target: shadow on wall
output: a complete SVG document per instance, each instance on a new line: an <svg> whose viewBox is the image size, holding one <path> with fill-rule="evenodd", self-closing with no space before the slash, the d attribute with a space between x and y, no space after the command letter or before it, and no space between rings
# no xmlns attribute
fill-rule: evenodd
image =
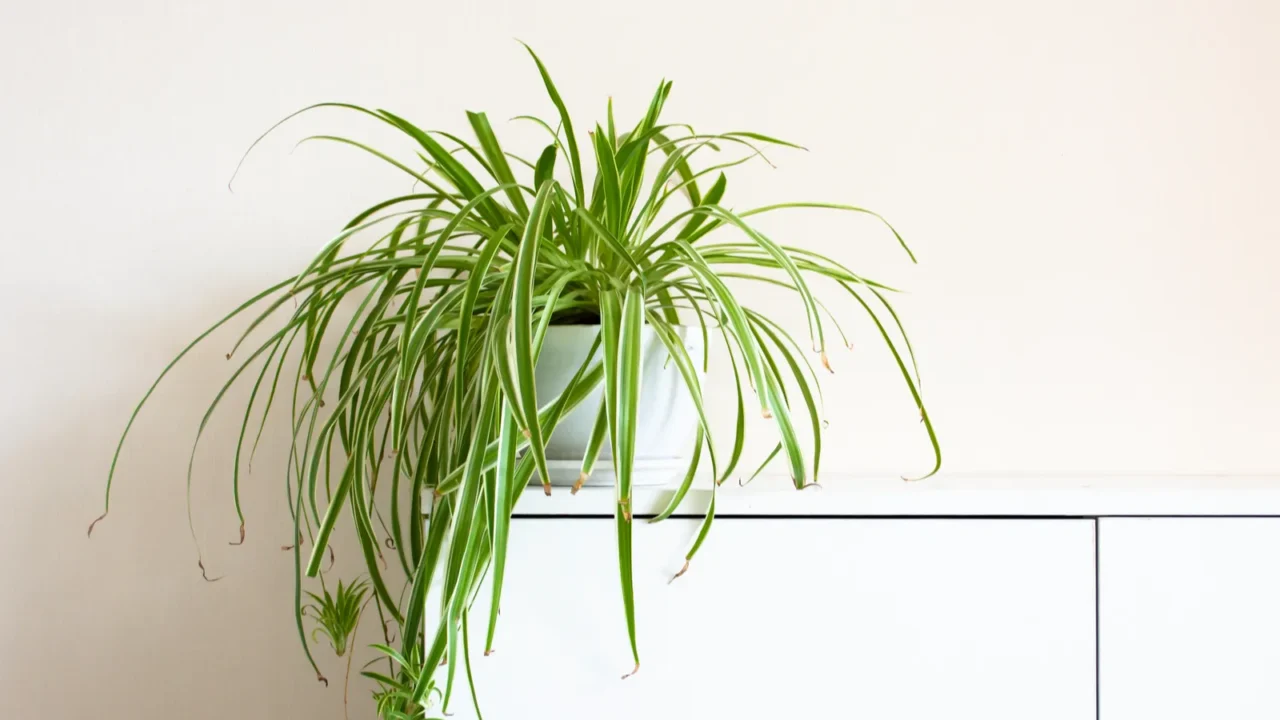
<svg viewBox="0 0 1280 720"><path fill-rule="evenodd" d="M0 661L0 716L36 717L55 704L61 717L198 718L341 717L344 664L326 644L312 649L331 686L318 683L301 650L293 617L293 555L280 549L291 540L292 522L285 502L284 471L288 445L288 407L278 398L251 473L242 473L242 496L248 531L245 545L231 548L239 533L231 496L232 458L252 377L241 379L210 422L195 460L192 490L194 528L213 584L202 579L185 509L187 460L201 415L234 368L223 356L241 324L211 337L166 378L136 422L118 467L110 514L86 540L87 524L101 512L102 492L112 452L132 408L167 361L199 330L241 299L225 298L208 304L209 313L147 318L78 314L65 335L40 351L41 377L56 378L44 386L28 388L8 410L2 462L9 478L0 488L9 515L3 531L5 565L4 656ZM354 577L363 566L353 540L339 529L333 544L339 552L333 579ZM354 718L367 715L370 688L358 675L359 664L371 656L357 658L350 692ZM372 607L355 648L383 639ZM23 321L48 328L54 320L35 308ZM74 353L55 345L64 342L77 346Z"/></svg>

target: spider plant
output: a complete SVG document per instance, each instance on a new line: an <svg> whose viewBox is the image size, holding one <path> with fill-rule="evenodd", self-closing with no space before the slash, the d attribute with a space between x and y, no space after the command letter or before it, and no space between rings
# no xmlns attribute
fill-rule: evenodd
<svg viewBox="0 0 1280 720"><path fill-rule="evenodd" d="M618 574L632 659L640 668L632 574L632 496L642 328L653 329L686 384L699 420L691 466L656 522L675 511L699 473L719 484L739 470L748 413L770 418L779 439L769 459L780 454L797 489L817 481L822 453L821 392L812 359L826 366L832 331L848 344L836 316L815 292L815 283L842 292L874 325L896 362L933 445L935 473L942 457L919 393L913 355L886 288L831 258L767 235L752 222L762 215L803 207L877 218L914 263L906 243L881 216L858 206L826 202L787 202L733 211L726 202L728 173L743 163L766 160L765 149L800 146L751 131L706 134L659 120L673 84L662 81L642 117L629 129L616 124L611 100L603 123L581 134L541 60L529 50L556 113L552 120L521 116L546 134L545 148L528 158L503 149L485 113L467 113L471 137L423 129L391 111L327 102L298 111L337 108L398 132L402 146L382 150L348 137L316 136L369 154L412 181L412 189L357 212L300 272L253 296L201 334L167 366L134 411L124 434L166 373L196 345L234 319L250 315L227 357L238 362L199 425L201 431L231 385L244 376L254 381L243 414L230 495L239 514L241 468L254 451L273 403L287 392L294 444L283 478L298 538L310 538L310 551L295 543L296 622L306 657L315 668L301 616L301 586L318 573L336 525L348 522L357 537L377 609L400 630L378 707L384 717L420 717L430 696L450 702L460 659L468 657L467 618L487 576L490 601L483 643L491 649L497 627L512 511L536 474L550 495L545 445L560 420L603 384L603 397L581 471L590 474L605 437L613 450ZM538 397L533 374L551 324L598 322L595 345L562 395ZM708 369L710 339L723 342L736 387L736 420L729 443L711 431L699 378ZM738 289L753 281L786 289L806 317L804 339L741 301ZM702 350L691 357L676 333L681 323L702 335ZM715 517L713 500L688 559L700 548ZM443 596L439 617L428 623L426 597ZM384 544L400 573L385 568Z"/></svg>

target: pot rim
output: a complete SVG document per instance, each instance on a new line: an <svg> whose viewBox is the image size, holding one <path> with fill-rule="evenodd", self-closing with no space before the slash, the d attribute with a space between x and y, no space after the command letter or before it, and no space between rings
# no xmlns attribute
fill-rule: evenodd
<svg viewBox="0 0 1280 720"><path fill-rule="evenodd" d="M572 329L576 328L593 329L599 329L603 326L599 324L580 324L576 323L564 324L559 324L552 322L548 327L549 330L554 329ZM669 324L668 326L674 329L693 329L699 326L686 325L684 324ZM650 327L650 323L646 321L643 323L646 328Z"/></svg>

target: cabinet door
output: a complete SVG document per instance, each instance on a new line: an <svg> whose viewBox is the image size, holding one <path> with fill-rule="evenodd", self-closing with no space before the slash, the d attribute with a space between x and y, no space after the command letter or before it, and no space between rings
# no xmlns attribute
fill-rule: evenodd
<svg viewBox="0 0 1280 720"><path fill-rule="evenodd" d="M478 601L470 623L474 674L486 719L552 717L564 719L805 718L1081 720L1095 718L1093 529L1089 520L830 520L720 519L687 574L671 583L699 523L673 519L655 526L636 521L634 545L640 672L623 681L633 666L623 617L612 519L519 519L513 522L507 577L493 656L481 656L487 602ZM464 681L448 710L463 718L474 714Z"/></svg>
<svg viewBox="0 0 1280 720"><path fill-rule="evenodd" d="M1278 519L1163 519L1103 519L1100 526L1100 569L1101 627L1100 686L1103 720L1203 720L1210 717L1236 720L1273 720L1280 717L1280 525Z"/></svg>

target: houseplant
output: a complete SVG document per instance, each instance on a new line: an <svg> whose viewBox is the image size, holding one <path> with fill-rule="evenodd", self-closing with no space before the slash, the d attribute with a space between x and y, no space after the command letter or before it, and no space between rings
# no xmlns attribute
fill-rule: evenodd
<svg viewBox="0 0 1280 720"><path fill-rule="evenodd" d="M467 113L474 142L445 132L424 131L394 113L339 103L312 105L354 112L395 129L415 148L409 163L350 138L318 136L365 151L413 179L414 190L360 211L302 271L249 299L198 337L166 367L135 409L111 464L112 477L133 420L173 365L218 328L254 310L228 357L238 364L204 416L200 430L237 379L252 379L230 488L239 514L240 469L262 433L251 422L288 398L294 448L284 475L294 523L295 620L306 656L317 671L304 613L310 579L322 574L332 534L346 509L364 560L369 600L397 631L397 641L374 646L387 657L386 671L365 671L380 684L377 706L382 717L420 717L453 695L459 662L468 666L468 612L486 577L493 600L485 629L486 649L494 639L512 510L533 477L551 492L546 445L558 425L599 393L582 451L580 478L589 475L607 442L614 475L617 541L625 623L638 669L631 570L632 509L645 338L686 387L695 429L689 464L659 522L676 510L700 469L709 469L716 486L734 474L744 456L744 417L756 410L775 424L780 440L768 459L781 454L797 489L816 481L821 455L820 389L810 357L825 365L828 331L840 325L809 287L815 278L842 290L873 320L918 406L940 467L938 445L913 376L911 351L884 287L817 253L781 244L753 227L751 217L787 208L814 208L878 216L860 207L827 203L786 203L732 212L723 202L731 167L763 158L765 146L798 146L749 131L701 135L688 126L658 122L672 83L661 83L644 116L629 130L618 130L610 103L605 124L580 137L543 63L529 50L557 114L553 124L526 116L548 133L548 145L533 159L504 151L483 113ZM713 441L699 382L713 341L724 344L737 391L735 431L728 451ZM728 282L764 282L790 290L807 317L809 353L780 324L740 303ZM589 345L553 396L538 390L539 361L566 326L588 326ZM349 599L341 604L346 624L325 630L338 650L360 615ZM444 597L434 626L424 617L429 593ZM692 559L714 520L714 499L688 557ZM715 151L723 158L700 167L690 161ZM594 156L594 178L584 172L584 155ZM906 243L884 223L909 256Z"/></svg>

